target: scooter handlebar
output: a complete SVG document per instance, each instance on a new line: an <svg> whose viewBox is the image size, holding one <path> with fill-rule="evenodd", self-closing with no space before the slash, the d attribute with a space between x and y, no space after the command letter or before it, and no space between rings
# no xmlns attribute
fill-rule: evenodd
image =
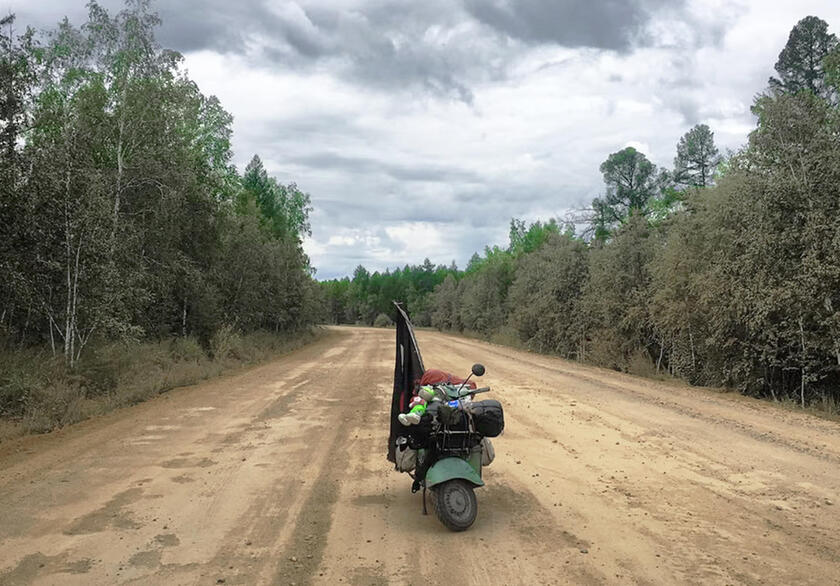
<svg viewBox="0 0 840 586"><path fill-rule="evenodd" d="M460 397L464 397L470 395L487 392L491 391L490 387L479 388L474 390L470 389L466 389L461 392Z"/></svg>

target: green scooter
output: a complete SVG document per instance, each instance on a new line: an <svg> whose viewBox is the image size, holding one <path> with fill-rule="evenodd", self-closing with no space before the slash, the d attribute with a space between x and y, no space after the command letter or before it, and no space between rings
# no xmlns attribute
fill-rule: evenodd
<svg viewBox="0 0 840 586"><path fill-rule="evenodd" d="M423 511L426 515L426 490L431 490L436 517L451 531L462 531L468 529L476 519L478 508L474 488L484 486L482 475L482 456L487 444L484 439L475 429L470 403L465 403L465 399L490 390L488 386L474 390L453 385L438 385L435 391L445 395L444 401L432 403L427 412L433 419L429 447L418 450L418 467L414 477L423 486ZM472 369L472 375L482 376L485 370L482 364L475 364ZM434 458L425 472L424 477L420 477L427 458Z"/></svg>
<svg viewBox="0 0 840 586"><path fill-rule="evenodd" d="M394 392L392 398L391 423L388 458L399 471L409 473L413 480L412 492L423 490L422 499L423 515L427 514L426 491L431 491L436 516L451 531L465 531L475 522L478 509L474 488L484 486L481 469L495 457L488 438L499 436L504 427L503 411L500 403L494 400L474 401L475 395L490 391L489 387L477 389L467 383L472 376L480 377L486 372L483 365L475 364L469 377L462 381L448 374L444 383L426 383L425 371L411 324L403 308L397 303L397 347ZM408 418L411 402L419 397L426 401L425 413Z"/></svg>

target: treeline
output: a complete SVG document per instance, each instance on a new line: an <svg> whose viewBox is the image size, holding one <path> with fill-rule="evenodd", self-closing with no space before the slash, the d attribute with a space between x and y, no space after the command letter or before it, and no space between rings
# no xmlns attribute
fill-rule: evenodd
<svg viewBox="0 0 840 586"><path fill-rule="evenodd" d="M158 46L154 33L160 22L145 0L128 1L124 10L112 17L94 0L89 3L89 20L79 28L65 20L47 34L15 33L13 15L2 20L0 49L0 349L8 352L46 348L48 356L61 356L67 368L76 368L90 348L115 341L139 341L191 337L212 354L214 337L257 331L285 332L304 328L320 317L317 288L300 240L308 231L309 197L294 185L282 185L268 175L256 155L242 176L231 163L231 117L215 97L205 96L183 70L181 55ZM10 390L9 371L4 367L0 383L0 412L23 410L27 393Z"/></svg>
<svg viewBox="0 0 840 586"><path fill-rule="evenodd" d="M435 266L426 258L424 264L417 266L408 266L392 271L388 270L383 273L376 272L372 274L361 265L356 268L352 279L346 278L321 282L326 321L336 324L388 325L394 312L393 300L402 300L411 310L414 323L421 326L431 325L430 295L447 276L459 274L454 262L450 267Z"/></svg>
<svg viewBox="0 0 840 586"><path fill-rule="evenodd" d="M529 226L513 220L509 247L488 249L482 257L474 257L467 271L448 273L423 306L435 327L509 339L538 351L641 374L668 372L694 384L736 388L747 394L837 409L840 393L840 50L825 21L809 16L795 25L775 67L778 74L752 106L759 123L742 150L726 158L720 157L710 129L702 124L692 129L679 141L673 170L659 169L632 147L610 155L600 168L605 182L604 194L593 201L585 230L580 234L553 221ZM351 291L363 291L354 278L346 287Z"/></svg>

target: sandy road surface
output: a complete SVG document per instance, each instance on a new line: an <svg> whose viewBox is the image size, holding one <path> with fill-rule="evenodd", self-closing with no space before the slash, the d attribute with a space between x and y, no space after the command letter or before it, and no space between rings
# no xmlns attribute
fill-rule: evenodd
<svg viewBox="0 0 840 586"><path fill-rule="evenodd" d="M482 380L506 406L507 432L496 440L497 461L484 472L488 486L478 490L479 517L468 533L449 534L433 516L421 517L419 495L410 495L408 478L393 471L384 458L389 388L393 370L393 330L339 329L312 345L251 371L169 393L155 400L54 434L0 445L0 584L109 584L398 583L496 584L597 583L840 584L840 425L732 396L650 382L544 357L427 332L418 335L426 366L466 372L474 360L485 363L489 372Z"/></svg>

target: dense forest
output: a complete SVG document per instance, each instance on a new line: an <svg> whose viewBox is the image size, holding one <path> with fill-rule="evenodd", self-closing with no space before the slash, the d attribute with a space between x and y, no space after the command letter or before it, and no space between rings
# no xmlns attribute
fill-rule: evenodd
<svg viewBox="0 0 840 586"><path fill-rule="evenodd" d="M840 49L826 22L810 15L795 26L775 65L776 74L752 105L758 123L742 150L721 157L709 126L698 124L679 140L672 169L658 167L631 146L609 155L600 167L605 189L588 210L585 228L553 220L529 225L513 219L508 247L493 247L473 256L465 270L434 266L429 262L379 274L357 267L352 278L322 283L331 322L387 324L390 299L404 300L416 324L469 333L640 375L666 372L694 384L734 388L746 394L784 400L836 411L840 396Z"/></svg>
<svg viewBox="0 0 840 586"><path fill-rule="evenodd" d="M319 291L300 240L309 230L310 197L293 184L285 186L269 176L256 155L241 176L231 162L231 118L216 98L205 96L184 71L180 54L158 46L154 33L160 22L145 0L132 0L114 17L92 0L87 22L78 28L65 19L48 33L17 32L13 15L3 19L0 37L0 317L0 347L5 365L0 374L0 414L19 416L32 409L45 385L74 387L73 401L113 391L125 369L102 358L109 344L123 344L113 355L123 361L145 342L177 341L163 346L162 355L199 360L224 358L240 337L259 330L278 334L301 331L320 318Z"/></svg>

